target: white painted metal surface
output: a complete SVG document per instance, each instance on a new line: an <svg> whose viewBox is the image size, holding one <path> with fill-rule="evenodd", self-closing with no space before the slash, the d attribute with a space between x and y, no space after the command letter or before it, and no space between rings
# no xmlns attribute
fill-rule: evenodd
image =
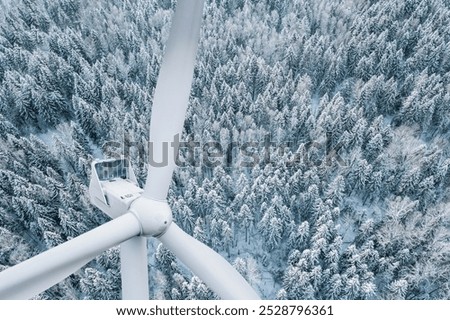
<svg viewBox="0 0 450 320"><path fill-rule="evenodd" d="M122 285L122 300L149 300L148 264L147 253L147 237L138 236L124 242L120 246L121 271Z"/></svg>
<svg viewBox="0 0 450 320"><path fill-rule="evenodd" d="M0 273L0 299L29 299L56 284L77 271L83 266L102 252L127 240L139 234L140 232L140 223L133 214L126 214L86 233L23 262Z"/></svg>
<svg viewBox="0 0 450 320"><path fill-rule="evenodd" d="M207 246L187 234L183 231L173 222L169 227L165 234L158 239L170 250L196 275L218 295L223 299L230 300L259 300L260 298L254 290L238 272L220 255Z"/></svg>
<svg viewBox="0 0 450 320"><path fill-rule="evenodd" d="M172 25L156 87L153 102L150 129L150 157L148 177L144 191L144 195L156 200L165 200L175 166L175 156L178 152L178 146L173 144L175 135L181 136L190 94L202 19L204 0L178 0L176 11L172 21Z"/></svg>

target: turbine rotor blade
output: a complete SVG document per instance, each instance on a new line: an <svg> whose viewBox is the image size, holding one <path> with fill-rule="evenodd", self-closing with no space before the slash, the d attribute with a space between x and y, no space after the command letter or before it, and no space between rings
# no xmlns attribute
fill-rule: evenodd
<svg viewBox="0 0 450 320"><path fill-rule="evenodd" d="M121 243L120 248L121 271L122 285L122 300L149 300L148 268L147 247L147 237L138 236Z"/></svg>
<svg viewBox="0 0 450 320"><path fill-rule="evenodd" d="M159 239L162 243L178 257L187 267L218 295L223 299L234 300L259 300L260 298L254 290L236 270L220 255L207 246L182 231L173 221L167 230Z"/></svg>
<svg viewBox="0 0 450 320"><path fill-rule="evenodd" d="M153 101L150 129L149 162L149 170L144 195L155 200L165 200L175 166L175 158L178 153L178 144L175 140L177 135L180 140L182 131L192 83L196 55L200 33L200 29L203 11L204 0L178 0L161 67Z"/></svg>
<svg viewBox="0 0 450 320"><path fill-rule="evenodd" d="M0 299L4 300L9 299L14 299L19 300L31 298L43 291L58 283L79 269L102 252L122 242L140 234L141 228L139 222L133 214L128 213L75 238L5 270L0 273Z"/></svg>

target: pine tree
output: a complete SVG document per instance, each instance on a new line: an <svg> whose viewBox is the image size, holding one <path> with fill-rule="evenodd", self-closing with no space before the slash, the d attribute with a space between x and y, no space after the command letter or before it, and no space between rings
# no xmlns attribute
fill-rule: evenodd
<svg viewBox="0 0 450 320"><path fill-rule="evenodd" d="M204 230L203 221L199 216L196 221L193 233L194 238L200 241L201 242L205 243L207 239Z"/></svg>
<svg viewBox="0 0 450 320"><path fill-rule="evenodd" d="M249 207L245 204L243 204L239 212L238 217L240 221L241 226L244 228L245 232L245 241L248 242L249 240L249 233L253 224L254 219L253 216L252 212Z"/></svg>
<svg viewBox="0 0 450 320"><path fill-rule="evenodd" d="M93 268L86 268L81 279L80 283L80 287L82 292L86 297L90 299L105 300L117 300L119 297L119 292L116 288L115 283L117 276L112 273L108 273L104 274L97 270Z"/></svg>
<svg viewBox="0 0 450 320"><path fill-rule="evenodd" d="M338 175L332 182L329 186L325 194L327 198L331 200L333 204L333 205L338 206L342 205L345 193L345 182L344 178L340 175Z"/></svg>

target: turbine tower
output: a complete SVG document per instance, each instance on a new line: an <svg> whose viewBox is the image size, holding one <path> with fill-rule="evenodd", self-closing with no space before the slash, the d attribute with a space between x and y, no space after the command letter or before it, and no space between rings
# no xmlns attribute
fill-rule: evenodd
<svg viewBox="0 0 450 320"><path fill-rule="evenodd" d="M147 237L156 237L170 250L197 276L222 299L259 299L258 295L239 273L220 255L179 228L172 220L172 213L166 199L175 166L175 157L178 153L177 141L182 132L192 81L204 4L204 0L178 0L154 95L150 128L150 147L152 160L149 164L146 184L144 190L139 187L128 159L115 159L92 162L92 174L89 189L92 203L113 219L109 222L75 238L8 269L0 273L0 299L29 299L56 284L78 270L102 252L120 243L121 251L122 299L149 299L148 278Z"/></svg>

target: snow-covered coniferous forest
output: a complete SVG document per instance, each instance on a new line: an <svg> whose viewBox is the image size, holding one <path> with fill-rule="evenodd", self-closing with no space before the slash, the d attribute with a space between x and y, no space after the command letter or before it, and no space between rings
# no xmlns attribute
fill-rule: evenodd
<svg viewBox="0 0 450 320"><path fill-rule="evenodd" d="M446 0L257 0L207 0L189 108L182 141L193 142L195 154L188 154L193 148L181 148L180 155L183 165L176 170L168 197L175 219L184 230L222 254L265 299L450 299L450 38L450 2ZM146 179L146 155L153 93L175 3L170 0L59 0L1 0L0 5L0 271L91 229L110 219L90 204L87 189L92 159L128 154L141 185ZM35 298L40 299L120 299L119 248L112 248L73 275ZM214 294L156 240L149 240L150 296L155 299L214 299ZM216 153L221 148L223 157L208 158Z"/></svg>

